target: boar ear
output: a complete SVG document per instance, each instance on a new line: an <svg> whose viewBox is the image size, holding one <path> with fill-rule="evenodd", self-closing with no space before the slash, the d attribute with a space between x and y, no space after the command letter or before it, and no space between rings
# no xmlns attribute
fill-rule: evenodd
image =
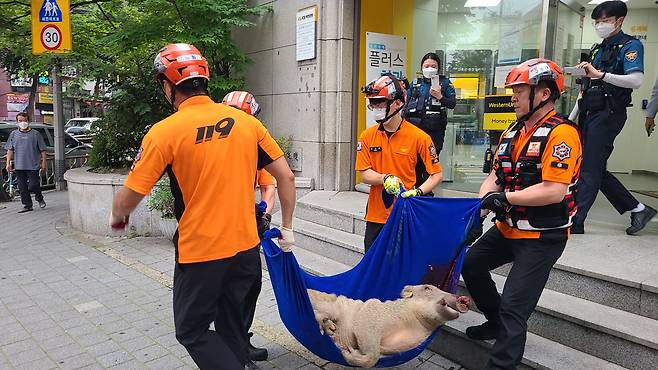
<svg viewBox="0 0 658 370"><path fill-rule="evenodd" d="M408 285L406 286L405 286L401 293L401 297L404 298L411 298L413 295L413 286Z"/></svg>

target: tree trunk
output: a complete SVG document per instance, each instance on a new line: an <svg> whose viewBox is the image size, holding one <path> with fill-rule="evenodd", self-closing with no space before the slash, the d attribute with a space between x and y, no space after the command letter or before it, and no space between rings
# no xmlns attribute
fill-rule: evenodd
<svg viewBox="0 0 658 370"><path fill-rule="evenodd" d="M31 121L35 121L35 106L36 98L38 83L38 76L30 76L33 80L30 92L28 105L26 109L26 112L28 112Z"/></svg>

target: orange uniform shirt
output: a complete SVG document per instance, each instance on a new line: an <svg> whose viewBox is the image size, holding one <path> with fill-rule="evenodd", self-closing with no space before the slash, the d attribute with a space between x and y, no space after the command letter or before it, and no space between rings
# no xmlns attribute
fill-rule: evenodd
<svg viewBox="0 0 658 370"><path fill-rule="evenodd" d="M257 184L260 186L274 185L275 184L275 180L273 176L266 170L262 169L257 171Z"/></svg>
<svg viewBox="0 0 658 370"><path fill-rule="evenodd" d="M430 175L441 172L441 166L434 146L430 137L424 132L407 121L402 121L398 130L388 137L382 125L374 126L367 129L361 134L357 147L356 166L356 171L362 171L370 169L382 174L391 174L399 177L407 190L412 189L416 180L415 165L421 160ZM383 184L371 185L365 220L377 223L385 223L393 207L387 209L384 205L381 193Z"/></svg>
<svg viewBox="0 0 658 370"><path fill-rule="evenodd" d="M178 235L174 239L176 246L176 258L179 263L195 263L227 258L257 246L259 242L256 228L253 191L256 171L284 154L262 124L255 118L241 111L213 102L208 96L196 96L183 101L176 113L154 125L143 139L141 148L130 173L124 182L125 186L140 194L148 195L152 187L166 171L169 175L176 204L176 215L179 221Z"/></svg>
<svg viewBox="0 0 658 370"><path fill-rule="evenodd" d="M548 139L545 151L542 154L542 180L566 184L570 184L572 179L578 170L582 157L582 148L579 134L576 128L567 124L561 124L552 130ZM513 143L512 157L513 161L517 161L522 150L526 145L533 134L540 125L549 118L555 115L554 111L545 117L529 131L523 130L518 134L516 139ZM514 228L503 222L496 221L496 225L503 236L509 239L539 239L541 233L537 231L527 231ZM566 164L568 166L556 166L551 164L556 163ZM497 161L497 153L495 158Z"/></svg>

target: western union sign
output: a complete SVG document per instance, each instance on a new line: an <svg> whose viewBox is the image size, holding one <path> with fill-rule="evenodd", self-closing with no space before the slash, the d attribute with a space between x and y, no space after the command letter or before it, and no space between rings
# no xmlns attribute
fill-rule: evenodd
<svg viewBox="0 0 658 370"><path fill-rule="evenodd" d="M513 104L511 100L512 95L487 95L484 100L483 130L503 131L506 129L517 120L514 110Z"/></svg>

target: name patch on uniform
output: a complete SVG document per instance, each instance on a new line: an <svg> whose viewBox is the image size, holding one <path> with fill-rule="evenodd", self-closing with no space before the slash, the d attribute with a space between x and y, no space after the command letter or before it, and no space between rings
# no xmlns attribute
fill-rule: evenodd
<svg viewBox="0 0 658 370"><path fill-rule="evenodd" d="M502 143L504 144L500 144L498 150L497 154L500 155L502 155L506 153L507 146L508 144L506 143Z"/></svg>
<svg viewBox="0 0 658 370"><path fill-rule="evenodd" d="M566 144L566 143L563 142L553 147L553 157L557 158L561 161L565 159L570 158L571 147Z"/></svg>
<svg viewBox="0 0 658 370"><path fill-rule="evenodd" d="M505 136L505 138L514 138L516 134L516 130L508 132Z"/></svg>
<svg viewBox="0 0 658 370"><path fill-rule="evenodd" d="M369 147L369 151L372 152L380 152L382 151L382 147L380 146L378 147Z"/></svg>
<svg viewBox="0 0 658 370"><path fill-rule="evenodd" d="M636 60L638 56L638 51L632 50L634 51L629 51L625 53L625 59L630 62L632 62Z"/></svg>
<svg viewBox="0 0 658 370"><path fill-rule="evenodd" d="M541 127L537 129L533 135L533 136L540 137L544 137L548 135L550 131L550 128L546 127Z"/></svg>
<svg viewBox="0 0 658 370"><path fill-rule="evenodd" d="M530 142L527 151L527 155L530 156L539 156L541 147L541 142Z"/></svg>
<svg viewBox="0 0 658 370"><path fill-rule="evenodd" d="M551 162L551 167L562 169L568 169L568 165L567 163L559 162Z"/></svg>
<svg viewBox="0 0 658 370"><path fill-rule="evenodd" d="M362 143L360 141L357 143L357 147L356 149L357 151L361 151L362 149Z"/></svg>

